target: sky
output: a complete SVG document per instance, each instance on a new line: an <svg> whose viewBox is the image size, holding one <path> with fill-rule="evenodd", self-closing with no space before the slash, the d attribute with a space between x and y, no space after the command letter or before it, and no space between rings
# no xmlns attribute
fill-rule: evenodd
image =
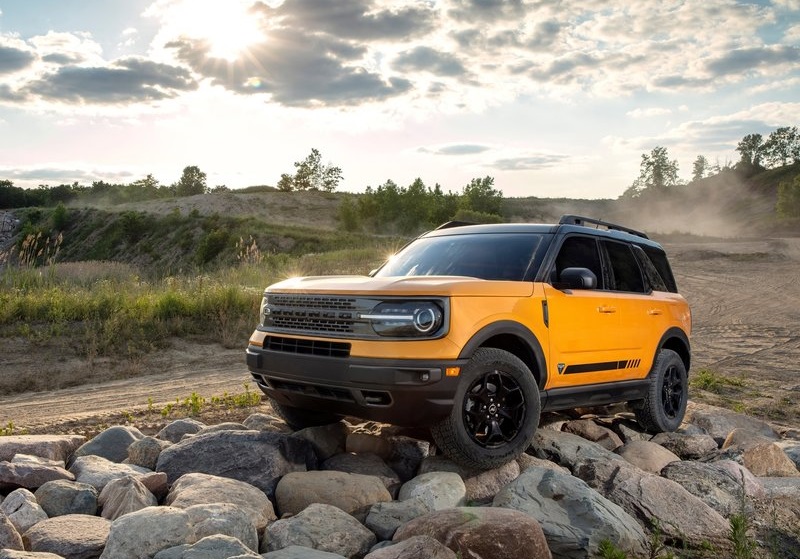
<svg viewBox="0 0 800 559"><path fill-rule="evenodd" d="M678 163L682 179L689 179L698 154L719 165L738 162L737 143L746 135L800 124L800 0L744 2L729 0L391 0L0 0L0 177L22 187L103 181L127 184L151 174L163 184L177 182L185 166L196 165L207 174L209 186L273 185L316 148L325 163L342 168L341 190L360 192L391 180L404 187L418 178L458 193L472 178L492 176L506 197L617 198L638 176L642 154L662 145Z"/></svg>

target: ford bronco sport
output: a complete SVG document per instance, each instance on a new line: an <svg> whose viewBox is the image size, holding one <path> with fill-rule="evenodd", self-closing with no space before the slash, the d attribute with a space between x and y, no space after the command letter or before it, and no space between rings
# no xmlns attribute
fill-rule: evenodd
<svg viewBox="0 0 800 559"><path fill-rule="evenodd" d="M348 416L412 427L430 427L433 439L445 454L465 466L484 469L500 465L524 453L534 435L542 411L628 402L641 426L651 432L673 431L680 425L686 409L690 345L691 313L676 284L663 248L640 232L608 222L566 215L555 225L529 224L468 225L451 222L414 240L370 275L292 278L266 288L259 323L247 345L247 365L259 387L271 398L274 409L294 428L323 424Z"/></svg>

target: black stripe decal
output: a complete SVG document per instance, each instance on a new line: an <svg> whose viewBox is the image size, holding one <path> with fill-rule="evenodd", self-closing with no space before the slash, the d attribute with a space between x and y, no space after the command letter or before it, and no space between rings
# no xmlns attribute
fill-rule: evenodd
<svg viewBox="0 0 800 559"><path fill-rule="evenodd" d="M578 374L625 369L638 367L641 361L639 358L635 360L615 361L609 362L597 363L579 364L567 366L563 373L564 374Z"/></svg>

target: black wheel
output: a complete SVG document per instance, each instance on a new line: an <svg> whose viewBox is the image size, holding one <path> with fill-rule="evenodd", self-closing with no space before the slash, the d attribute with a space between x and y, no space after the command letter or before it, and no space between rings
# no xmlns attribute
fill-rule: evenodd
<svg viewBox="0 0 800 559"><path fill-rule="evenodd" d="M688 377L684 362L676 352L662 348L657 357L650 375L650 383L645 399L637 404L634 409L638 423L647 431L653 433L675 431L680 425L684 417L688 399Z"/></svg>
<svg viewBox="0 0 800 559"><path fill-rule="evenodd" d="M464 466L477 469L488 469L500 466L516 458L528 448L538 426L541 408L538 387L531 371L519 358L506 351L493 348L479 348L461 372L461 379L450 415L430 429L437 445L448 457Z"/></svg>
<svg viewBox="0 0 800 559"><path fill-rule="evenodd" d="M340 420L343 416L327 412L297 408L283 405L270 398L270 404L277 415L281 418L294 430L298 430L310 427L325 425L335 423Z"/></svg>

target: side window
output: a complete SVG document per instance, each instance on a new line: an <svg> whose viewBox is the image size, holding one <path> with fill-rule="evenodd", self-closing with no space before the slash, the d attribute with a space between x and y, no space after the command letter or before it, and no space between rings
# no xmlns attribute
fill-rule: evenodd
<svg viewBox="0 0 800 559"><path fill-rule="evenodd" d="M595 239L590 237L573 236L566 239L562 245L556 258L555 267L555 274L554 281L559 281L561 272L565 269L572 267L578 267L587 268L593 272L596 276L598 281L598 288L602 289L604 284L602 266L597 243Z"/></svg>
<svg viewBox="0 0 800 559"><path fill-rule="evenodd" d="M609 286L611 290L643 293L645 291L643 278L637 261L629 245L622 243L610 241L603 242L609 257L613 276L613 285Z"/></svg>
<svg viewBox="0 0 800 559"><path fill-rule="evenodd" d="M666 292L668 289L658 270L643 249L637 245L633 245L632 247L644 273L650 288L655 291L659 291Z"/></svg>
<svg viewBox="0 0 800 559"><path fill-rule="evenodd" d="M678 291L676 283L666 256L663 250L659 250L651 246L643 246L642 248L649 258L652 263L658 271L660 276L667 287L666 291L677 293Z"/></svg>

